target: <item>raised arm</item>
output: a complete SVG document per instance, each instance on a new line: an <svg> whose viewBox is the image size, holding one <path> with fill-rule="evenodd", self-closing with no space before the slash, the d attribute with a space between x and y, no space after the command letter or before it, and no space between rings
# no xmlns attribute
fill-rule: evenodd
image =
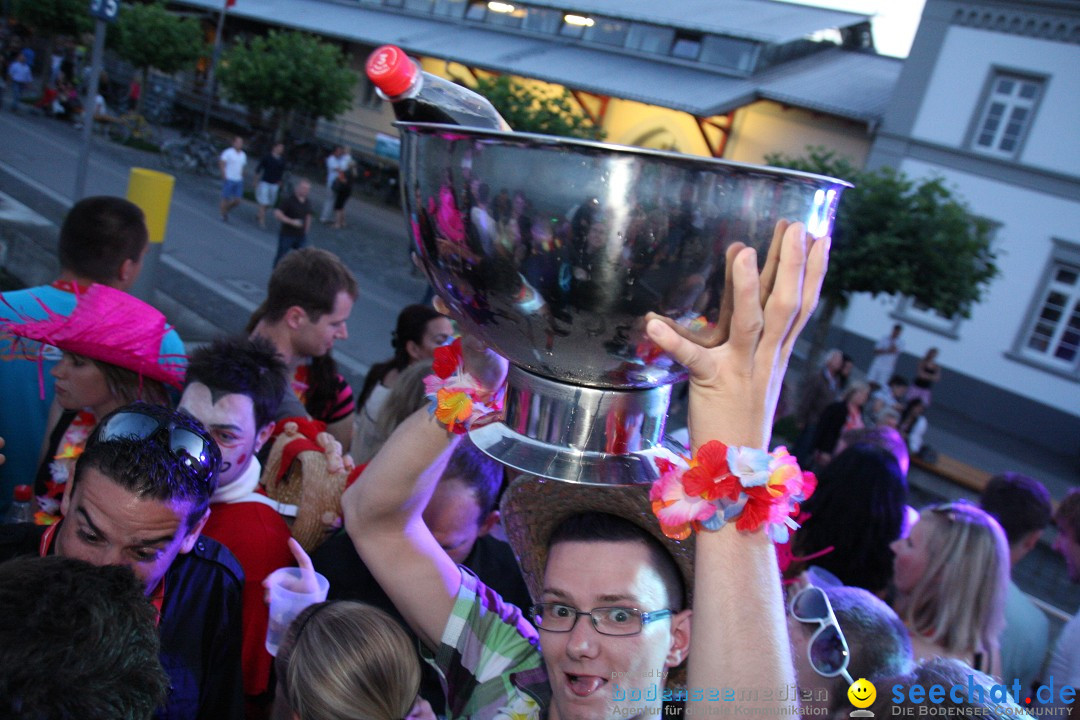
<svg viewBox="0 0 1080 720"><path fill-rule="evenodd" d="M428 413L425 407L411 415L394 432L357 481L343 496L345 527L362 559L407 622L429 648L437 648L460 586L460 571L425 525L422 515L458 439ZM487 387L496 388L505 376L506 364L502 359L465 338L465 368Z"/></svg>
<svg viewBox="0 0 1080 720"><path fill-rule="evenodd" d="M651 338L688 368L691 374L689 426L694 449L713 439L726 444L767 449L776 404L794 342L816 305L827 264L829 239L807 242L801 223L785 228L775 282L763 310L755 250L740 249L733 261L734 308L728 340L718 347L708 347L678 335L656 318L646 326ZM730 524L717 532L702 532L697 536L694 616L689 671L689 687L774 688L795 682L777 563L772 543L764 532L742 533ZM795 700L760 705L789 705L794 713ZM699 715L708 713L704 707L690 707Z"/></svg>

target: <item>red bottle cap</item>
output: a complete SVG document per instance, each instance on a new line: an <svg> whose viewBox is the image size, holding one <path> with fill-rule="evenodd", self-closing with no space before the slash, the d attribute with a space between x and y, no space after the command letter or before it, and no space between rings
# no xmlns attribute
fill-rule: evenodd
<svg viewBox="0 0 1080 720"><path fill-rule="evenodd" d="M386 45L376 49L369 58L366 64L366 72L369 79L387 96L392 97L402 94L411 86L417 74L418 70L416 66L400 48L392 45Z"/></svg>
<svg viewBox="0 0 1080 720"><path fill-rule="evenodd" d="M14 500L17 502L29 502L32 498L32 488L28 485L17 485L14 489Z"/></svg>

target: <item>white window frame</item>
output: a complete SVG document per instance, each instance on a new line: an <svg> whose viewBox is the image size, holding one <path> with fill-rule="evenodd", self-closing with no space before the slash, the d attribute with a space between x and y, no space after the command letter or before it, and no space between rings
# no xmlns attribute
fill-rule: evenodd
<svg viewBox="0 0 1080 720"><path fill-rule="evenodd" d="M970 131L967 145L973 152L1004 159L1018 159L1032 127L1039 104L1046 91L1047 77L1000 68L994 68L989 77ZM1034 88L1034 94L1030 97L1024 97L1025 91ZM1000 147L1008 139L1012 143L1006 148ZM1017 114L1022 114L1023 118L1016 118Z"/></svg>
<svg viewBox="0 0 1080 720"><path fill-rule="evenodd" d="M904 322L953 339L959 339L959 328L963 319L961 315L946 316L938 311L918 303L914 298L907 296L901 296L895 311L889 315L892 319Z"/></svg>
<svg viewBox="0 0 1080 720"><path fill-rule="evenodd" d="M1042 278L1037 287L1023 325L1018 335L1011 355L1015 358L1073 379L1080 380L1080 348L1070 360L1056 357L1070 325L1080 321L1080 243L1055 238L1053 248ZM1058 293L1064 296L1059 317L1054 321L1044 350L1032 347L1031 343L1037 330L1041 329L1044 336L1048 322L1041 321L1051 293ZM1076 276L1071 284L1058 280L1062 270L1075 272Z"/></svg>

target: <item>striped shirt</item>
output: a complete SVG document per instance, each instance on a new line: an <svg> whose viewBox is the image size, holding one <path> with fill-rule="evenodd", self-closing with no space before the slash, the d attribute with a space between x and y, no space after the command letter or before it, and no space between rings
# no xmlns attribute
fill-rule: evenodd
<svg viewBox="0 0 1080 720"><path fill-rule="evenodd" d="M433 658L425 651L425 659L439 671L446 693L449 717L479 720L537 720L546 717L551 691L541 656L537 631L523 616L517 607L505 602L467 569L459 566L461 573L461 585L437 652Z"/></svg>

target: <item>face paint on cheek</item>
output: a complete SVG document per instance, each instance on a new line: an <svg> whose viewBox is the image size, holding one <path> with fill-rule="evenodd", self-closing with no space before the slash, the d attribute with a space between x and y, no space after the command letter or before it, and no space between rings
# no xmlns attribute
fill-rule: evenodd
<svg viewBox="0 0 1080 720"><path fill-rule="evenodd" d="M228 461L222 461L219 472L219 475L223 475L227 473L232 467L232 463Z"/></svg>
<svg viewBox="0 0 1080 720"><path fill-rule="evenodd" d="M237 459L236 464L239 466L243 466L247 460L247 455L245 454L241 454Z"/></svg>

